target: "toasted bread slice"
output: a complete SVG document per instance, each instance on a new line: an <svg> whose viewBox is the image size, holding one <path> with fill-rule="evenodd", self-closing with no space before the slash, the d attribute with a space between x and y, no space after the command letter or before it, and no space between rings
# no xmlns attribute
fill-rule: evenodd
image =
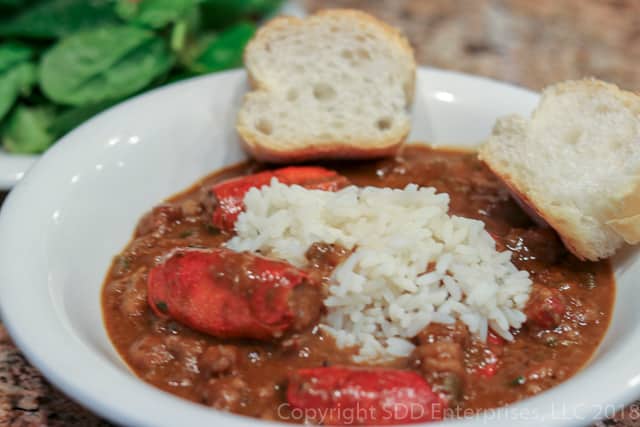
<svg viewBox="0 0 640 427"><path fill-rule="evenodd" d="M285 17L276 18L263 27L245 49L245 64L254 90L246 95L237 118L237 129L249 152L257 159L274 162L289 162L320 158L371 157L392 154L405 139L410 129L409 107L413 96L415 77L415 62L412 50L407 41L399 32L368 14L352 10L327 10L304 19Z"/></svg>
<svg viewBox="0 0 640 427"><path fill-rule="evenodd" d="M640 97L633 93L621 90L614 85L591 79L559 83L546 89L537 108L529 119L516 116L505 117L498 120L489 139L480 147L479 156L513 191L520 199L556 230L568 249L581 259L596 260L609 257L626 242L632 244L640 243Z"/></svg>

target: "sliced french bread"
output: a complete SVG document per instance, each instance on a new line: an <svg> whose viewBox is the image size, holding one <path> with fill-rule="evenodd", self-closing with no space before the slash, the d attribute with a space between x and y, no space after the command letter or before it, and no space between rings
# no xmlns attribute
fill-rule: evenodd
<svg viewBox="0 0 640 427"><path fill-rule="evenodd" d="M415 62L412 49L405 38L395 29L367 14L352 10L326 10L305 19L286 17L276 18L260 29L245 51L245 64L254 90L246 95L238 115L236 127L249 152L257 159L274 162L300 161L319 158L370 157L392 154L405 139L410 129L409 107L413 96L415 76Z"/></svg>
<svg viewBox="0 0 640 427"><path fill-rule="evenodd" d="M520 199L555 229L569 250L581 259L596 260L609 257L626 242L632 244L640 242L640 96L621 90L614 85L591 79L559 83L544 90L540 103L529 119L516 116L505 117L498 120L489 139L480 147L479 156L513 191Z"/></svg>

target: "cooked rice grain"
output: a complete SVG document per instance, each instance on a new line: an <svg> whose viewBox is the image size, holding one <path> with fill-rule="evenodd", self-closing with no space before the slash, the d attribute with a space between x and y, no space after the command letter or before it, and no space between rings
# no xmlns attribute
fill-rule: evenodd
<svg viewBox="0 0 640 427"><path fill-rule="evenodd" d="M284 259L299 267L306 265L305 252L313 242L336 243L355 251L333 271L328 297L324 300L329 313L324 320L323 328L334 336L339 346L360 346L356 361L377 361L410 354L414 346L409 340L431 322L451 323L459 319L482 340L486 339L489 327L507 340L514 339L508 329L520 327L526 318L522 310L529 296L531 283L527 271L519 271L511 262L511 252L496 252L494 242L481 221L448 215L448 194L437 194L434 188L420 188L412 183L402 190L370 187L360 188L352 186L335 193L283 185L274 179L269 186L248 191L244 200L246 208L236 222L237 235L226 244L229 248L239 251L253 251Z"/></svg>

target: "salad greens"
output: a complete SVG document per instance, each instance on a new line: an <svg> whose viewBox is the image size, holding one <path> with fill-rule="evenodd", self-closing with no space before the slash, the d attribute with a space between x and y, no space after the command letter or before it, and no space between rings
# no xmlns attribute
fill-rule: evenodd
<svg viewBox="0 0 640 427"><path fill-rule="evenodd" d="M54 39L72 34L79 31L117 23L117 16L114 10L112 0L53 0L44 2L23 2L28 4L10 19L0 22L0 37L14 37L40 39Z"/></svg>
<svg viewBox="0 0 640 427"><path fill-rule="evenodd" d="M12 43L0 44L0 121L7 114L18 97L22 94L28 94L37 80L35 67L30 61L32 53L31 49L24 45Z"/></svg>
<svg viewBox="0 0 640 427"><path fill-rule="evenodd" d="M183 19L196 12L197 0L140 0L135 2L130 0L121 0L117 2L116 9L119 16L124 20L130 23L154 29L162 28L171 23L175 23Z"/></svg>
<svg viewBox="0 0 640 427"><path fill-rule="evenodd" d="M255 33L255 27L247 23L241 23L219 33L217 37L209 37L207 41L201 46L199 51L193 60L188 63L189 69L196 73L202 73L218 71L230 68L237 67L242 65L243 48Z"/></svg>
<svg viewBox="0 0 640 427"><path fill-rule="evenodd" d="M19 105L13 112L9 118L5 129L3 133L2 141L4 146L8 151L24 153L37 153L44 150L53 143L54 137L49 128L55 117L54 109L50 106L28 107Z"/></svg>
<svg viewBox="0 0 640 427"><path fill-rule="evenodd" d="M13 153L39 153L45 150L61 136L94 115L120 101L149 89L185 78L241 66L244 46L256 31L256 22L270 15L279 7L281 0L0 0L0 140L4 149Z"/></svg>
<svg viewBox="0 0 640 427"><path fill-rule="evenodd" d="M163 39L157 36L151 31L135 27L122 25L117 27L105 27L85 32L79 32L64 39L45 53L40 61L40 81L41 89L48 98L59 104L80 105L92 104L112 99L119 99L130 95L149 85L153 80L166 73L172 65L173 59Z"/></svg>

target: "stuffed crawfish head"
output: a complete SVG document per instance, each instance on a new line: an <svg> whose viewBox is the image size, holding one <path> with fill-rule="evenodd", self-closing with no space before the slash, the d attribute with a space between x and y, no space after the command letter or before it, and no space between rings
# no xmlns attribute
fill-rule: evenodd
<svg viewBox="0 0 640 427"><path fill-rule="evenodd" d="M322 308L322 293L320 287L309 281L306 273L283 261L274 260L248 253L235 252L225 248L217 248L208 251L186 250L178 251L150 271L148 282L148 302L155 314L164 318L170 318L195 330L220 338L250 338L264 340L280 337L288 330L302 330L320 316Z"/></svg>

